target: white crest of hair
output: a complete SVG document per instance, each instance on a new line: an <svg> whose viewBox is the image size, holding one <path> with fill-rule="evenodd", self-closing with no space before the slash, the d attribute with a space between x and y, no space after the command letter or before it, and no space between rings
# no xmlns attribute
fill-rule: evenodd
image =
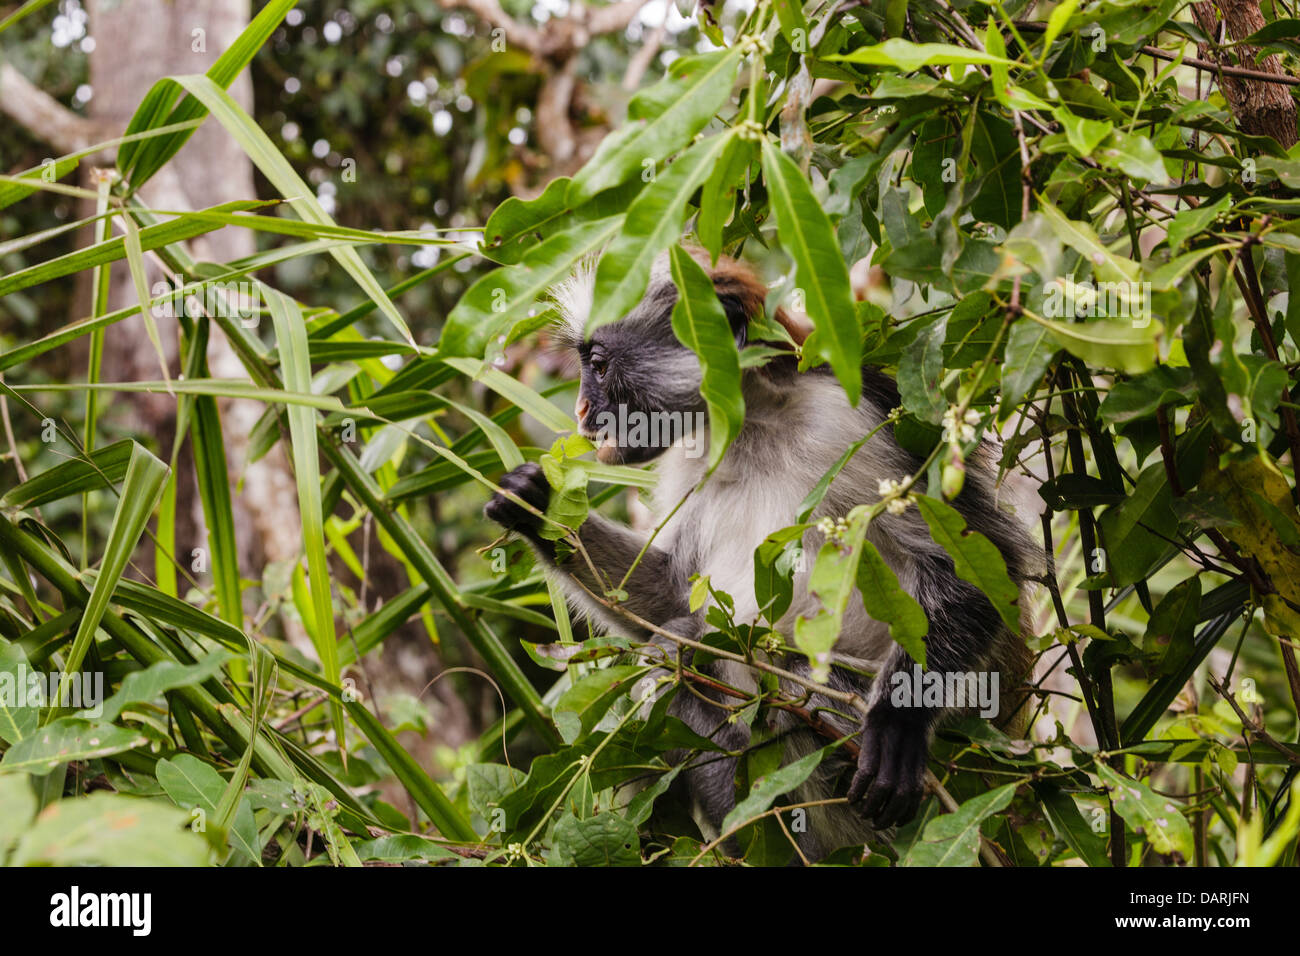
<svg viewBox="0 0 1300 956"><path fill-rule="evenodd" d="M562 324L575 342L581 342L585 337L585 327L593 305L596 265L596 257L592 256L583 259L575 271L551 288L550 294L555 303Z"/></svg>

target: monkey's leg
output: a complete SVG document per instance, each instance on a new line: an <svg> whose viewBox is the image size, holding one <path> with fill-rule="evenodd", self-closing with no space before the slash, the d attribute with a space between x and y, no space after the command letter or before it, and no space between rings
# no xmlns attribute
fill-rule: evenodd
<svg viewBox="0 0 1300 956"><path fill-rule="evenodd" d="M660 627L672 619L689 615L689 592L684 575L667 553L653 546L641 554L646 538L635 531L591 513L577 533L583 549L557 561L555 543L539 536L541 520L501 494L496 494L484 509L487 517L527 538L541 560L552 567L573 576L581 587L569 588L593 614L625 631L637 629L582 591L601 597L621 585L626 594L619 605ZM505 475L499 484L544 513L552 491L539 465L530 462ZM626 572L636 564L630 576Z"/></svg>
<svg viewBox="0 0 1300 956"><path fill-rule="evenodd" d="M895 647L873 684L860 741L861 751L848 798L878 830L905 822L914 816L924 796L924 778L932 731L946 713L943 706L917 706L921 688L914 697L912 690L915 662L899 647ZM941 677L978 671L989 663L995 643L1007 633L995 608L978 589L958 578L946 556L925 555L918 558L916 597L931 622L925 641L927 665L923 674L937 673Z"/></svg>

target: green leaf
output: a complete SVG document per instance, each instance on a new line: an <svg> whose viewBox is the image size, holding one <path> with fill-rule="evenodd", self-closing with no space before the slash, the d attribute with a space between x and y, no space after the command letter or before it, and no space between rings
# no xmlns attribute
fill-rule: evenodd
<svg viewBox="0 0 1300 956"><path fill-rule="evenodd" d="M1201 589L1200 578L1194 576L1180 582L1168 591L1152 611L1142 643L1143 650L1157 657L1157 671L1161 674L1174 673L1193 652L1195 627L1200 619Z"/></svg>
<svg viewBox="0 0 1300 956"><path fill-rule="evenodd" d="M797 760L755 780L746 797L738 802L727 814L721 826L721 833L729 833L745 822L767 811L775 799L797 788L807 780L829 754L839 746L840 742L835 742L806 755Z"/></svg>
<svg viewBox="0 0 1300 956"><path fill-rule="evenodd" d="M1058 346L1050 330L1038 323L1022 318L1012 325L1008 336L1001 368L1002 380L1002 397L999 413L1000 418L1005 418L1042 378L1058 350Z"/></svg>
<svg viewBox="0 0 1300 956"><path fill-rule="evenodd" d="M4 863L8 850L29 827L38 807L30 779L24 775L0 776L0 866Z"/></svg>
<svg viewBox="0 0 1300 956"><path fill-rule="evenodd" d="M64 679L79 670L118 582L156 504L169 471L168 467L141 446L134 445L105 549L94 584L63 669Z"/></svg>
<svg viewBox="0 0 1300 956"><path fill-rule="evenodd" d="M1112 806L1131 828L1144 834L1148 843L1160 854L1179 853L1186 861L1193 858L1193 837L1190 825L1177 805L1169 798L1155 793L1143 783L1121 775L1110 767L1098 761L1093 768L1110 794Z"/></svg>
<svg viewBox="0 0 1300 956"><path fill-rule="evenodd" d="M12 866L40 865L61 866L94 865L136 867L176 866L200 866L209 863L210 849L204 838L184 827L189 821L186 814L162 801L96 791L86 796L56 802L42 812L20 840L9 862Z"/></svg>
<svg viewBox="0 0 1300 956"><path fill-rule="evenodd" d="M961 804L956 811L936 817L927 823L920 838L910 849L900 865L911 867L968 867L976 865L979 851L980 827L984 820L1005 809L1010 804L1018 785L1013 783L980 795Z"/></svg>
<svg viewBox="0 0 1300 956"><path fill-rule="evenodd" d="M741 384L740 355L727 316L704 269L681 246L674 246L671 252L671 274L680 294L671 315L672 328L679 341L699 357L702 370L701 394L708 406L710 438L709 469L715 468L742 427L745 412Z"/></svg>
<svg viewBox="0 0 1300 956"><path fill-rule="evenodd" d="M1096 157L1103 165L1120 170L1131 177L1159 185L1165 183L1167 179L1163 158L1150 139L1140 134L1114 130L1108 140L1096 152Z"/></svg>
<svg viewBox="0 0 1300 956"><path fill-rule="evenodd" d="M306 552L314 625L309 632L321 662L325 678L336 685L340 679L330 574L326 556L316 414L311 408L292 404L287 411L304 546ZM311 372L306 330L298 304L281 293L264 286L263 293L272 316L285 386L288 390L306 393L311 392ZM337 739L341 745L345 739L342 713L337 702L331 702L331 717Z"/></svg>
<svg viewBox="0 0 1300 956"><path fill-rule="evenodd" d="M1098 409L1101 420L1108 424L1122 424L1149 417L1161 406L1188 404L1196 397L1196 385L1189 368L1159 365L1149 371L1132 379L1115 383Z"/></svg>
<svg viewBox="0 0 1300 956"><path fill-rule="evenodd" d="M0 644L0 741L14 745L35 733L39 722L40 706L28 697L28 678L36 674L45 686L43 671L31 667L21 647L15 644Z"/></svg>
<svg viewBox="0 0 1300 956"><path fill-rule="evenodd" d="M0 504L17 509L30 509L83 492L110 487L124 477L136 443L130 439L124 439L92 452L88 457L66 459L10 489L0 500Z"/></svg>
<svg viewBox="0 0 1300 956"><path fill-rule="evenodd" d="M582 733L588 733L596 727L600 720L618 698L629 693L639 679L651 671L651 667L640 665L615 665L610 667L597 670L580 678L555 702L553 710L557 715L566 712L575 714L581 719Z"/></svg>
<svg viewBox="0 0 1300 956"><path fill-rule="evenodd" d="M570 207L576 207L603 190L610 188L645 170L647 162L657 163L687 144L728 101L743 47L738 44L731 48L677 59L670 65L668 76L652 87L638 94L629 105L628 121L621 129L605 137L597 151L569 185L565 199Z"/></svg>
<svg viewBox="0 0 1300 956"><path fill-rule="evenodd" d="M265 43L297 0L270 0L212 65L206 75L220 88L227 88ZM192 129L163 139L137 145L132 143L117 153L118 168L130 179L133 192L137 190L181 148L192 134ZM207 115L208 110L195 98L187 97L165 117L161 116L161 108L174 100L175 85L159 89L160 84L155 86L128 125L127 133L131 134L159 125L169 125L199 120Z"/></svg>
<svg viewBox="0 0 1300 956"><path fill-rule="evenodd" d="M1191 239L1198 236L1221 218L1226 216L1232 205L1232 196L1224 196L1216 202L1181 210L1166 225L1166 239L1170 250L1176 252Z"/></svg>
<svg viewBox="0 0 1300 956"><path fill-rule="evenodd" d="M1137 282L1140 274L1139 264L1111 252L1101 241L1091 225L1070 219L1049 202L1040 199L1039 210L1052 226L1055 233L1064 243L1077 251L1091 263L1101 279Z"/></svg>
<svg viewBox="0 0 1300 956"><path fill-rule="evenodd" d="M74 717L66 717L54 721L11 746L0 761L0 773L45 773L64 763L100 758L145 745L148 739L141 733L100 721L91 721Z"/></svg>
<svg viewBox="0 0 1300 956"><path fill-rule="evenodd" d="M938 425L949 404L941 388L943 368L943 348L947 327L947 315L941 315L931 320L917 320L923 324L912 341L905 346L899 363L897 381L904 408L924 421Z"/></svg>
<svg viewBox="0 0 1300 956"><path fill-rule="evenodd" d="M602 255L596 272L592 307L585 326L588 334L600 326L621 320L644 297L654 262L661 252L680 238L688 201L715 169L734 134L726 133L705 139L689 148L644 190L630 206L620 234Z"/></svg>
<svg viewBox="0 0 1300 956"><path fill-rule="evenodd" d="M1070 145L1080 157L1089 157L1108 136L1113 132L1114 128L1110 122L1103 120L1092 120L1078 116L1063 106L1052 111L1053 117L1062 125Z"/></svg>
<svg viewBox="0 0 1300 956"><path fill-rule="evenodd" d="M952 507L930 496L917 496L915 500L922 516L929 527L933 538L952 557L956 574L963 580L977 587L991 602L1010 631L1014 634L1020 633L1019 590L1007 574L1005 561L995 545L981 534L967 529L965 519Z"/></svg>
<svg viewBox="0 0 1300 956"><path fill-rule="evenodd" d="M926 649L923 639L928 632L929 621L924 611L914 598L901 588L896 574L885 562L871 542L864 540L857 572L857 583L866 611L874 620L889 623L891 636L923 669L926 665Z"/></svg>
<svg viewBox="0 0 1300 956"><path fill-rule="evenodd" d="M218 807L228 782L212 767L190 754L179 754L172 758L159 760L155 769L156 777L166 793L177 806L191 814L191 822L195 819L194 813L196 809L202 810L207 825L218 826ZM256 865L261 865L261 844L252 808L247 801L241 801L229 834L230 847L239 851Z"/></svg>
<svg viewBox="0 0 1300 956"><path fill-rule="evenodd" d="M460 859L455 853L446 847L432 840L413 834L394 834L356 843L354 849L358 858L363 861L372 861L394 863L413 861L433 862Z"/></svg>
<svg viewBox="0 0 1300 956"><path fill-rule="evenodd" d="M1042 48L1045 56L1050 49L1052 44L1061 33L1070 19L1078 8L1080 0L1064 0L1054 8L1049 18L1042 40Z"/></svg>
<svg viewBox="0 0 1300 956"><path fill-rule="evenodd" d="M1054 831L1079 858L1089 866L1103 868L1111 866L1106 850L1105 839L1092 829L1081 813L1072 796L1059 788L1047 783L1034 784L1034 791L1047 819Z"/></svg>
<svg viewBox="0 0 1300 956"><path fill-rule="evenodd" d="M120 236L91 245L0 277L0 298L22 289L126 258L126 236ZM140 250L146 252L189 239L221 228L219 223L181 217L140 229L138 235ZM265 203L249 201L236 201L212 207L216 210L236 210L254 208ZM138 306L126 312L112 314L116 320L139 311Z"/></svg>
<svg viewBox="0 0 1300 956"><path fill-rule="evenodd" d="M629 820L615 813L606 812L596 814L586 819L580 819L571 813L564 813L555 826L552 846L557 864L565 866L641 866L639 837L635 825Z"/></svg>
<svg viewBox="0 0 1300 956"><path fill-rule="evenodd" d="M574 461L548 454L542 456L538 461L552 490L545 513L547 521L540 530L540 535L547 540L557 540L567 533L566 529L576 530L586 521L590 508L587 490L587 472Z"/></svg>
<svg viewBox="0 0 1300 956"><path fill-rule="evenodd" d="M807 657L814 680L823 682L829 679L830 653L841 631L844 614L857 583L859 558L863 550L869 514L864 507L850 513L848 528L838 540L827 540L820 549L808 579L807 590L818 599L822 607L813 618L797 617L795 624L795 644Z"/></svg>
<svg viewBox="0 0 1300 956"><path fill-rule="evenodd" d="M124 677L118 689L102 706L102 712L96 713L87 707L82 715L113 723L129 704L152 701L174 688L198 684L219 673L222 666L234 657L232 653L218 647L204 655L202 659L192 665L170 660L159 661L142 670L133 671Z"/></svg>
<svg viewBox="0 0 1300 956"><path fill-rule="evenodd" d="M1172 497L1162 463L1156 462L1142 471L1127 500L1105 511L1099 520L1113 586L1120 587L1140 581L1170 546L1169 542L1177 533L1178 521L1172 509Z"/></svg>
<svg viewBox="0 0 1300 956"><path fill-rule="evenodd" d="M829 362L853 405L857 405L861 392L861 336L847 268L830 222L798 166L765 137L762 147L763 169L782 244L795 261L797 288L803 290L806 311L815 328L804 343L804 364L819 358Z"/></svg>
<svg viewBox="0 0 1300 956"><path fill-rule="evenodd" d="M220 86L207 76L189 75L175 78L190 94L200 101L235 139L258 168L285 198L304 221L330 227L336 225L317 200L314 192L298 175L261 128ZM373 301L406 342L413 347L417 346L406 324L385 291L365 265L356 249L350 246L331 245L328 250L335 259Z"/></svg>
<svg viewBox="0 0 1300 956"><path fill-rule="evenodd" d="M753 142L738 136L730 136L722 157L701 190L700 211L696 220L695 229L701 244L710 253L711 261L716 263L722 249L724 228L733 215L735 207L735 198L742 180L753 162L755 151ZM779 0L793 8L798 8L791 0Z"/></svg>
<svg viewBox="0 0 1300 956"><path fill-rule="evenodd" d="M941 43L914 43L897 37L875 45L862 47L847 54L827 56L827 60L878 66L893 66L904 72L914 72L925 66L940 65L973 64L1001 66L1016 65L1014 61L982 51Z"/></svg>
<svg viewBox="0 0 1300 956"><path fill-rule="evenodd" d="M1046 330L1057 345L1092 365L1115 369L1131 374L1138 374L1151 368L1157 360L1157 337L1162 324L1150 318L1143 328L1130 323L1102 319L1085 322L1060 322L1026 313L1031 319Z"/></svg>
<svg viewBox="0 0 1300 956"><path fill-rule="evenodd" d="M553 235L524 254L518 264L500 267L479 279L460 299L449 315L438 343L442 355L482 357L503 338L507 341L516 325L528 318L538 299L574 272L581 261L601 249L617 232L623 221L623 216L614 216L592 222L579 224Z"/></svg>

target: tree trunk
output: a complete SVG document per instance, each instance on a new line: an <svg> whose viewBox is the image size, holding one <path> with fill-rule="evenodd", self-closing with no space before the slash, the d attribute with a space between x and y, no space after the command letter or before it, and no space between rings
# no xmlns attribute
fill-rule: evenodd
<svg viewBox="0 0 1300 956"><path fill-rule="evenodd" d="M124 3L119 0L89 0L88 9L96 46L90 58L91 120L120 134L153 84L164 76L205 72L249 22L249 0L171 0L165 3ZM221 401L222 426L232 483L243 475L242 491L232 499L241 573L256 579L267 562L296 560L302 548L295 484L280 444L260 461L246 466L249 437L263 407L256 402ZM252 163L216 120L208 119L175 157L141 189L141 199L154 209L175 211L203 208L230 200L255 198ZM159 379L159 362L147 339L143 320L138 314L107 329L102 372L105 381ZM174 399L165 395L119 396L105 413L122 415L121 426L132 432L156 437L161 454L169 454L176 424ZM206 544L192 469L187 460L178 471L186 483L178 487L176 551L183 556ZM195 259L222 262L255 253L253 232L227 227L193 240L189 246ZM211 329L209 366L213 377L246 378L239 361L218 328ZM126 264L118 262L112 270L110 309L133 302L135 294ZM176 321L162 318L158 325L172 375L178 374ZM252 83L246 70L233 83L229 92L245 110L252 112ZM288 636L301 648L313 653L302 627L286 621ZM169 277L150 273L150 283Z"/></svg>
<svg viewBox="0 0 1300 956"><path fill-rule="evenodd" d="M1295 103L1288 86L1259 79L1220 75L1221 86L1241 130L1252 135L1272 137L1286 150L1297 142L1297 115ZM1202 0L1193 4L1193 14L1201 30L1216 41L1221 39L1216 6L1223 14L1223 26L1227 41L1239 41L1263 28L1265 23L1258 0ZM1268 73L1286 75L1278 57L1273 54L1260 58L1256 47L1240 46L1227 51L1220 48L1214 45L1200 44L1200 55L1226 65L1235 65Z"/></svg>

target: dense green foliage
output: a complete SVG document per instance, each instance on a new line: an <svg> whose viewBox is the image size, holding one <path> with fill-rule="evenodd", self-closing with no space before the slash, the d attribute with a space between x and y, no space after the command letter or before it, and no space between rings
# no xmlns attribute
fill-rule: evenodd
<svg viewBox="0 0 1300 956"><path fill-rule="evenodd" d="M112 186L90 195L126 232L83 250L39 258L39 234L16 240L25 262L0 279L1 298L126 260L148 314L147 251L199 291L284 262L328 268L330 286L256 280L258 322L219 306L156 320L179 322L184 376L156 382L0 385L23 441L59 447L0 497L0 675L102 673L110 696L99 714L0 703L0 820L39 820L27 834L0 824L0 854L10 862L461 862L591 864L726 862L674 798L669 750L716 751L666 712L692 672L656 677L634 644L577 627L522 547L462 518L459 565L448 570L415 510L426 499L481 502L505 469L540 460L558 494L547 516L552 537L564 538L594 506L615 509L652 474L593 463L567 412L571 383L505 375L503 354L548 323L547 289L599 252L593 324L616 320L643 294L654 257L667 251L682 294L673 327L705 360L715 459L742 422L739 369L770 357L761 347L728 352L717 303L682 242L750 259L780 278L768 302L805 312L815 331L797 349L804 367L825 362L855 397L863 362L896 372L903 405L886 425L925 465L849 515L811 567L823 611L784 638L769 627L790 604L791 551L803 524L778 532L754 555L761 620L734 621L729 597L699 578L691 601L710 602L710 653L751 661L784 647L815 657L832 645L853 590L918 660L926 621L865 538L866 524L887 507L916 507L961 572L1019 629L1021 608L997 552L948 506L981 435L1002 435L1001 473L1040 492L1019 516L1039 525L1054 561L1023 637L1040 656L1035 737L1025 742L972 719L942 733L933 766L942 786L891 846L844 847L832 861L871 864L1295 864L1300 802L1296 795L1300 537L1293 464L1300 442L1290 391L1300 349L1300 306L1287 291L1300 266L1294 193L1300 160L1267 137L1244 134L1219 90L1194 97L1195 70L1141 53L1146 44L1179 55L1210 41L1176 0L1079 4L878 2L847 6L762 0L723 31L702 19L705 51L677 58L628 103L626 119L577 174L495 206L476 250L418 232L338 227L287 152L223 91L275 33L293 0L272 0L207 76L159 80L130 125ZM507 713L440 773L414 760L396 736L423 720L374 707L354 665L419 613L431 635L465 640L505 698ZM304 557L279 588L240 577L217 397L254 397L268 405L257 443L283 442L294 462ZM752 864L785 863L794 856L787 799L841 740L787 766L765 730L769 708L802 709L772 682L734 695L735 717L753 728L727 829ZM185 141L195 120L220 124L252 157L277 208L248 203L159 221L135 195ZM105 444L66 393L133 390L173 394L180 424L176 448L154 448L148 435ZM0 371L19 370L141 309L106 310L101 297L89 319L3 345ZM175 536L175 467L190 442L211 555L201 571ZM364 519L408 578L408 589L377 607L366 599L355 534ZM223 264L194 263L182 241L231 223L276 237L257 257ZM314 662L291 650L247 601L256 590L292 604L317 650ZM379 281L368 247L445 247L441 264L401 283ZM38 167L0 180L0 208L66 187ZM231 343L250 381L212 379L204 356L214 324ZM393 304L409 284L443 289L420 302L448 307L437 331ZM454 254L475 251L490 262L473 286L447 294ZM1292 55L1300 23L1271 8L1265 43ZM140 547L157 553L154 581L125 573ZM370 87L339 93L372 117ZM289 97L275 119L308 125ZM428 203L419 174L402 200ZM503 149L492 118L475 134ZM643 706L648 677L667 693ZM355 307L327 298L344 281ZM84 544L75 522L106 529Z"/></svg>

